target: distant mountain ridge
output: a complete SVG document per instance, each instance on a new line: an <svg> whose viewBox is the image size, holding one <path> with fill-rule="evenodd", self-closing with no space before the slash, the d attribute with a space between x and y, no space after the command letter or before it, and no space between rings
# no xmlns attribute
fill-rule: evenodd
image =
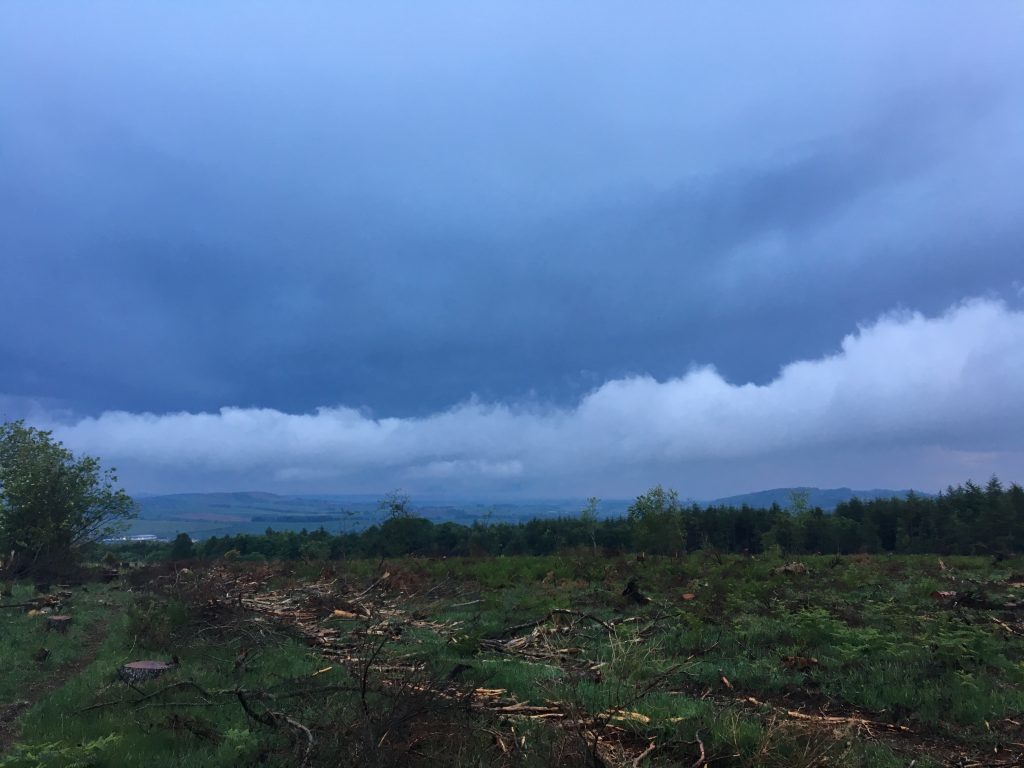
<svg viewBox="0 0 1024 768"><path fill-rule="evenodd" d="M809 507L819 507L825 510L833 510L841 503L857 498L864 500L898 497L903 498L912 492L920 496L929 497L934 495L918 491L883 489L855 490L847 487L824 489L813 487L786 487L759 491L715 499L709 504L731 506L770 507L774 502L784 509L792 506L792 493L806 493Z"/></svg>
<svg viewBox="0 0 1024 768"><path fill-rule="evenodd" d="M369 494L281 495L265 492L239 492L187 493L136 496L140 516L131 523L130 533L172 537L179 531L199 537L243 533L261 533L268 527L282 530L323 527L332 532L361 529L379 521L378 497ZM413 512L436 522L453 521L471 525L474 521L515 522L536 518L578 515L586 503L581 499L525 500L517 502L449 501L418 501L413 499ZM910 491L902 490L795 487L779 488L696 502L702 505L729 505L768 508L775 502L784 509L792 506L792 492L806 493L808 505L830 511L840 503L855 497L865 499L903 497ZM624 515L633 500L601 500L598 514L605 518Z"/></svg>
<svg viewBox="0 0 1024 768"><path fill-rule="evenodd" d="M280 530L323 527L332 532L362 529L380 521L379 504L381 496L368 494L281 495L262 492L215 492L135 496L139 515L130 525L130 534L151 534L166 538L182 531L199 538L215 535L246 533L261 533L269 527ZM413 499L412 512L436 522L452 521L471 525L474 521L515 522L532 518L577 515L586 502L579 500L528 501L487 503L470 500L445 502ZM602 513L608 515L624 514L629 502L602 502Z"/></svg>

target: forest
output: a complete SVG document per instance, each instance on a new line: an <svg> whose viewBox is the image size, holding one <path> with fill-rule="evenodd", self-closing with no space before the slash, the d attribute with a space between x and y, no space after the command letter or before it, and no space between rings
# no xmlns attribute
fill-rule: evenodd
<svg viewBox="0 0 1024 768"><path fill-rule="evenodd" d="M307 560L412 556L445 557L465 556L548 555L567 550L584 549L610 554L632 551L672 556L703 550L742 554L776 553L781 554L923 553L1003 556L1024 549L1024 490L1017 482L1006 486L994 476L983 487L969 480L932 497L911 493L904 497L840 503L832 514L808 505L798 493L787 508L776 505L766 508L681 504L677 492L657 486L636 499L625 517L597 518L593 504L576 516L547 519L537 518L519 523L436 523L417 516L407 503L383 508L384 520L362 531L332 534L324 530L278 531L268 528L265 534L213 537L194 544L184 533L172 544L126 543L114 546L115 551L144 560L180 559Z"/></svg>

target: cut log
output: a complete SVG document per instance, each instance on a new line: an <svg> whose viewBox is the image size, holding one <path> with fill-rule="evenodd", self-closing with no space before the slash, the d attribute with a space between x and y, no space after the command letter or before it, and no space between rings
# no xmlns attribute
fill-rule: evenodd
<svg viewBox="0 0 1024 768"><path fill-rule="evenodd" d="M62 634L66 634L72 622L72 617L65 615L53 615L46 618L47 627L48 631L55 631Z"/></svg>
<svg viewBox="0 0 1024 768"><path fill-rule="evenodd" d="M128 663L122 666L119 671L119 678L125 683L134 683L157 678L177 665L168 662L149 660L143 660Z"/></svg>

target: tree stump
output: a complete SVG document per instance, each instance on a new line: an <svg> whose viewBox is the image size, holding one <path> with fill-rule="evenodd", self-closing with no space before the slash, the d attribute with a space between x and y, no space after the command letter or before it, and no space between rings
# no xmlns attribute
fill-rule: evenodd
<svg viewBox="0 0 1024 768"><path fill-rule="evenodd" d="M632 598L638 605L645 605L652 602L651 598L642 593L639 588L636 579L630 579L625 589L623 590L622 595Z"/></svg>
<svg viewBox="0 0 1024 768"><path fill-rule="evenodd" d="M128 662L119 669L118 676L122 681L130 684L158 678L169 670L173 669L176 665L167 662L150 660Z"/></svg>
<svg viewBox="0 0 1024 768"><path fill-rule="evenodd" d="M47 631L55 631L62 634L66 634L72 622L72 617L65 615L54 615L46 617Z"/></svg>

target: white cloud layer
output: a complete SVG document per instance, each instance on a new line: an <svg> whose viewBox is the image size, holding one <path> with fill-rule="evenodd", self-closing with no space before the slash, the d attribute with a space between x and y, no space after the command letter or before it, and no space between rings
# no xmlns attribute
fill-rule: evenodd
<svg viewBox="0 0 1024 768"><path fill-rule="evenodd" d="M568 410L529 404L494 404L472 400L423 418L371 418L353 407L324 407L307 414L290 414L271 409L226 407L215 413L133 413L114 411L75 420L53 419L49 425L71 449L92 453L121 468L122 481L134 488L172 489L260 487L315 491L375 490L399 485L411 489L529 492L633 492L636 477L670 483L680 474L694 477L691 493L719 493L772 482L896 479L862 469L907 459L904 485L927 483L970 466L981 455L989 461L983 472L1012 470L1024 449L1024 313L998 300L973 298L933 318L910 312L891 312L845 337L834 355L787 364L775 379L764 385L728 383L710 366L696 367L678 378L662 381L640 375L608 381ZM792 472L766 475L764 467L803 462L818 469L815 478ZM910 470L912 462L933 462L932 471ZM733 482L699 480L734 472ZM837 457L827 471L820 470L825 456Z"/></svg>

